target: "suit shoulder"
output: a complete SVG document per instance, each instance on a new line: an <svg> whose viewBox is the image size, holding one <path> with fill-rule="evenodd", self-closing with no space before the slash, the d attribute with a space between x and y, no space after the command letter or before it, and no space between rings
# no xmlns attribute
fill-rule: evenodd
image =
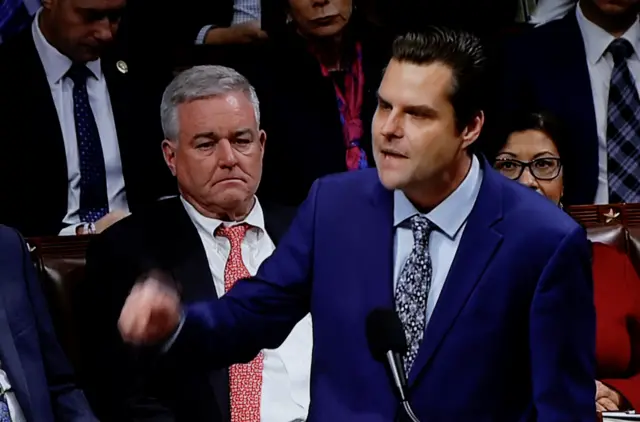
<svg viewBox="0 0 640 422"><path fill-rule="evenodd" d="M0 250L3 255L11 254L11 251L22 251L22 244L24 240L17 230L14 229L5 225L0 225Z"/></svg>
<svg viewBox="0 0 640 422"><path fill-rule="evenodd" d="M331 174L320 178L319 181L324 188L343 190L349 190L355 187L363 188L364 187L379 183L378 174L376 168L369 168L361 170Z"/></svg>
<svg viewBox="0 0 640 422"><path fill-rule="evenodd" d="M139 209L134 213L117 222L95 238L94 244L128 244L135 243L137 239L141 240L146 237L146 233L152 232L159 229L165 224L172 224L177 210L182 206L180 199L177 196L163 200L157 201L143 208Z"/></svg>
<svg viewBox="0 0 640 422"><path fill-rule="evenodd" d="M552 21L512 38L506 42L507 50L510 54L515 54L519 57L529 57L535 53L542 53L551 48L557 49L558 45L562 45L568 39L567 34L574 30L572 23L567 16L566 18Z"/></svg>
<svg viewBox="0 0 640 422"><path fill-rule="evenodd" d="M575 220L554 203L542 195L520 184L505 179L504 207L506 211L504 215L504 223L516 226L518 231L533 235L537 237L544 236L550 239L558 240L567 236L578 230L583 230Z"/></svg>

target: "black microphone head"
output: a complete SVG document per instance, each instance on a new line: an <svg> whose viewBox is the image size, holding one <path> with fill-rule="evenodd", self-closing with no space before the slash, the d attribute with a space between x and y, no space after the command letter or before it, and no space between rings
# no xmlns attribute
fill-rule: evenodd
<svg viewBox="0 0 640 422"><path fill-rule="evenodd" d="M387 352L391 351L397 353L401 356L405 355L407 351L407 342L402 324L398 316L394 310L377 308L368 315L366 322L366 334L370 351L375 360L381 361L385 361Z"/></svg>

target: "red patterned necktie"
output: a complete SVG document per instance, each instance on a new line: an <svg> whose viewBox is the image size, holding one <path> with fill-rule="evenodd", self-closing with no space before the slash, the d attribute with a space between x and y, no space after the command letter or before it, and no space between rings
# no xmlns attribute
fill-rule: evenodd
<svg viewBox="0 0 640 422"><path fill-rule="evenodd" d="M231 422L260 422L260 412L263 360L262 351L255 359L246 364L236 364L231 366L229 370L230 386ZM250 274L243 262L241 244L250 226L245 224L228 227L218 226L215 235L228 238L231 246L230 253L224 269L225 292L229 290L238 279L250 277Z"/></svg>

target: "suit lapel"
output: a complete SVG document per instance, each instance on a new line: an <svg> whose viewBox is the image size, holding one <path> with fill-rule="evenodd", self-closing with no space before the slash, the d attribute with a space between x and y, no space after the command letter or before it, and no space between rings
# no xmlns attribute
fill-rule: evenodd
<svg viewBox="0 0 640 422"><path fill-rule="evenodd" d="M36 144L25 146L29 149L23 153L29 156L31 161L29 165L35 173L45 176L37 178L45 183L47 187L41 187L40 192L45 196L42 202L49 205L62 214L59 219L61 220L67 210L67 190L68 174L64 141L59 120L43 65L36 49L30 29L21 33L20 47L24 52L24 60L28 60L25 66L21 67L27 74L22 76L23 80L28 80L31 88L20 91L23 103L24 116L30 116L28 120L33 123L26 125L34 134L28 139ZM38 124L34 124L32 119L36 119Z"/></svg>
<svg viewBox="0 0 640 422"><path fill-rule="evenodd" d="M393 192L386 189L378 180L376 175L376 180L372 192L370 208L361 214L361 228L358 232L359 243L366 246L358 251L364 255L354 257L354 262L367 263L357 268L362 273L361 278L366 281L365 292L371 302L369 307L370 311L376 308L395 309L394 294L393 271L394 257Z"/></svg>
<svg viewBox="0 0 640 422"><path fill-rule="evenodd" d="M159 214L168 216L169 221L175 222L169 232L164 232L162 237L157 239L163 257L163 262L167 263L166 268L179 283L178 288L185 303L190 303L205 300L215 300L217 296L213 279L204 247L197 231L186 211L180 199L178 197L164 200L168 212ZM218 407L222 414L224 422L230 420L229 383L228 370L211 371L210 381Z"/></svg>
<svg viewBox="0 0 640 422"><path fill-rule="evenodd" d="M138 197L136 190L140 188L134 183L137 167L144 167L142 163L138 162L133 146L137 143L131 138L133 135L130 129L131 127L132 111L131 101L133 97L130 91L133 87L131 86L128 74L128 66L123 60L116 60L109 58L102 58L101 63L102 70L106 81L116 130L122 168L129 207L132 208L131 204L132 200ZM143 138L150 128L141 129L141 133L138 137Z"/></svg>
<svg viewBox="0 0 640 422"><path fill-rule="evenodd" d="M433 313L425 331L424 339L415 362L409 375L409 382L412 387L419 375L423 373L446 335L452 326L484 272L494 253L502 241L502 235L493 228L494 224L502 218L501 191L499 186L496 182L497 177L501 177L491 170L485 161L484 166L484 179L475 205L470 214L454 259Z"/></svg>
<svg viewBox="0 0 640 422"><path fill-rule="evenodd" d="M21 359L16 347L12 330L8 318L5 305L6 298L4 294L1 302L0 300L0 353L1 367L7 374L21 408L27 420L32 420L30 395L27 381Z"/></svg>

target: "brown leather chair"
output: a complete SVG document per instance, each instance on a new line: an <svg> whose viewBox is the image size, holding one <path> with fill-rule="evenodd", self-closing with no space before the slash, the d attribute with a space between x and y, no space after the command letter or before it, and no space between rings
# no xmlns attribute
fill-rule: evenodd
<svg viewBox="0 0 640 422"><path fill-rule="evenodd" d="M39 275L48 304L55 330L62 347L76 370L80 371L80 354L78 346L80 339L78 339L74 304L76 300L83 300L77 297L77 288L84 279L86 249L92 236L66 236L64 237L51 237L31 238L27 239L33 261Z"/></svg>
<svg viewBox="0 0 640 422"><path fill-rule="evenodd" d="M569 207L566 210L573 218L587 229L587 233L590 240L613 245L628 255L640 275L640 204L615 204L613 205L585 205Z"/></svg>

